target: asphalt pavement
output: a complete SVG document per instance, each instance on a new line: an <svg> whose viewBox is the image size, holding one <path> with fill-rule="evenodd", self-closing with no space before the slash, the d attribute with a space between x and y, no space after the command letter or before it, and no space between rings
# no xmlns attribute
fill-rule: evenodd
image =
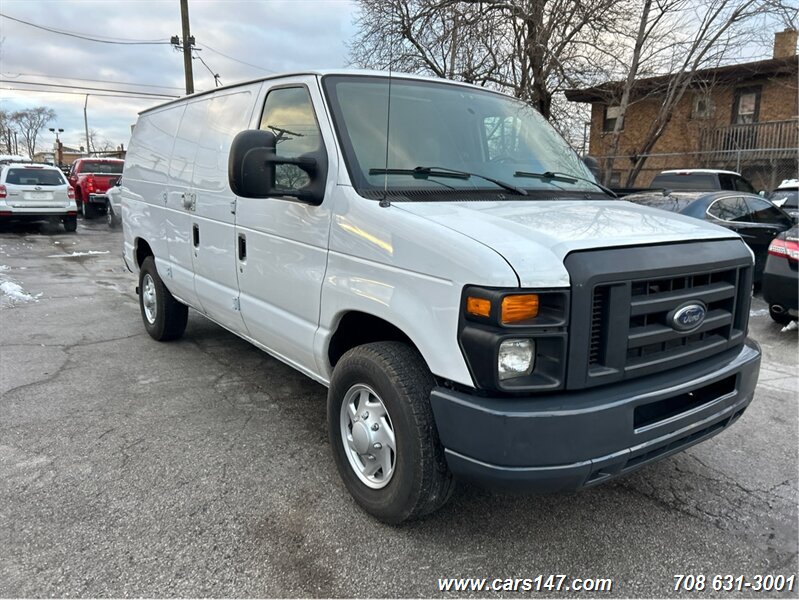
<svg viewBox="0 0 799 600"><path fill-rule="evenodd" d="M797 334L770 321L764 302L754 300L749 332L762 344L764 359L755 399L740 421L717 437L620 480L578 493L539 496L498 494L462 484L446 508L421 521L394 528L375 521L357 507L338 478L325 432L325 389L192 311L184 339L158 344L144 332L132 277L121 260L122 232L109 230L103 220L80 222L76 235L33 225L0 229L0 597L84 596L185 596L438 597L438 577L532 578L550 574L613 579L612 592L595 596L797 597L799 581L792 592L675 592L675 575L794 575L799 571L797 560ZM593 593L451 593L446 595L592 597Z"/></svg>

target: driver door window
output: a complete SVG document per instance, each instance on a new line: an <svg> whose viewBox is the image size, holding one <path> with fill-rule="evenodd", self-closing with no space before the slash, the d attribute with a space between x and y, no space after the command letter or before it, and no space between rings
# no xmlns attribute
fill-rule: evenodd
<svg viewBox="0 0 799 600"><path fill-rule="evenodd" d="M304 87L277 88L267 95L260 123L260 129L273 132L276 139L276 155L283 157L294 158L319 150L321 146L321 134L318 126L308 90ZM275 175L275 187L294 191L299 190L310 182L308 175L296 165L277 165Z"/></svg>

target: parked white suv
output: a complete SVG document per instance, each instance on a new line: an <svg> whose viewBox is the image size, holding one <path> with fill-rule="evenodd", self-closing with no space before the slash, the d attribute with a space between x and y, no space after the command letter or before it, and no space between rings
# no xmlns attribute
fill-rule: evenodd
<svg viewBox="0 0 799 600"><path fill-rule="evenodd" d="M0 166L0 222L14 220L48 220L56 222L62 222L66 231L73 232L77 229L77 208L74 191L69 185L60 169L51 165L23 163L12 163Z"/></svg>
<svg viewBox="0 0 799 600"><path fill-rule="evenodd" d="M753 264L751 252L735 233L697 220L620 201L606 194L574 152L535 110L513 98L470 85L415 77L344 71L279 76L196 94L141 113L127 153L122 187L125 262L138 276L141 313L146 330L158 341L182 336L189 306L327 387L330 446L345 486L366 511L391 523L433 512L449 498L455 477L535 490L568 490L590 486L631 471L717 434L741 415L753 397L760 361L759 348L746 338Z"/></svg>

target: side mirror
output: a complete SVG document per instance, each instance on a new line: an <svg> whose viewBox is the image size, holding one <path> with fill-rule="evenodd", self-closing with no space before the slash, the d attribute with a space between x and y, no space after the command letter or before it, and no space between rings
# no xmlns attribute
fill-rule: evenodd
<svg viewBox="0 0 799 600"><path fill-rule="evenodd" d="M327 160L324 148L295 158L281 157L276 154L277 138L272 132L260 130L245 130L236 135L231 146L228 165L228 174L230 189L238 196L250 198L284 197L294 197L302 201L317 205L323 201L327 174ZM276 168L280 165L293 165L307 175L308 183L298 189L276 185Z"/></svg>
<svg viewBox="0 0 799 600"><path fill-rule="evenodd" d="M598 181L599 181L601 173L600 172L600 165L598 160L594 157L590 155L586 155L581 158L584 164L591 172Z"/></svg>

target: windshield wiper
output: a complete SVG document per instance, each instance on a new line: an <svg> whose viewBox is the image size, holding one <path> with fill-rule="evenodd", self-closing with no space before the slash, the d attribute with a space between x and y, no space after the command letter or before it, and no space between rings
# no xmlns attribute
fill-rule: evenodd
<svg viewBox="0 0 799 600"><path fill-rule="evenodd" d="M418 179L425 179L428 177L441 177L467 180L474 176L494 184L508 191L521 195L529 195L525 189L503 181L487 176L475 173L441 167L419 166L412 169L373 168L369 169L369 175L410 175Z"/></svg>
<svg viewBox="0 0 799 600"><path fill-rule="evenodd" d="M536 178L545 181L559 181L567 183L575 183L579 181L585 182L595 186L615 198L619 196L611 189L595 181L575 175L565 173L548 171L543 173L520 171L516 171L513 177L521 177Z"/></svg>

